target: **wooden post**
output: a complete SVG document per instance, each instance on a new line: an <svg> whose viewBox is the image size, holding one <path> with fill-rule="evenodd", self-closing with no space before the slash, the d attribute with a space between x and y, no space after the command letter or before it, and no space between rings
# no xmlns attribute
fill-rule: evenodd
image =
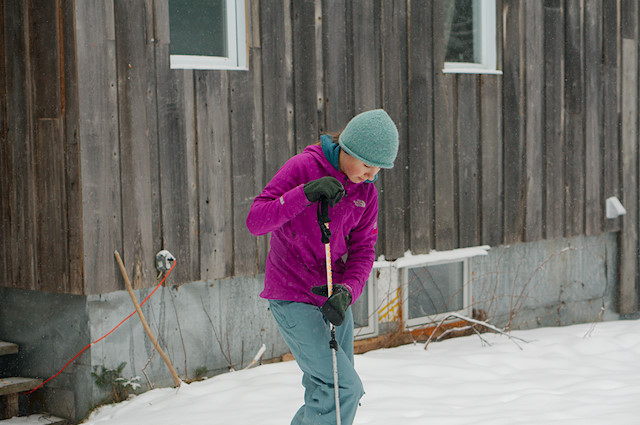
<svg viewBox="0 0 640 425"><path fill-rule="evenodd" d="M181 385L181 381L176 372L170 360L159 345L157 340L154 336L148 324L136 298L131 284L120 256L116 250L115 252L115 256L128 291L145 330L152 342L155 348L159 353L167 365L171 373L174 380L175 387L179 387Z"/></svg>
<svg viewBox="0 0 640 425"><path fill-rule="evenodd" d="M19 415L19 402L18 393L12 393L14 394L9 394L2 396L4 402L2 408L0 412L0 419L9 419Z"/></svg>

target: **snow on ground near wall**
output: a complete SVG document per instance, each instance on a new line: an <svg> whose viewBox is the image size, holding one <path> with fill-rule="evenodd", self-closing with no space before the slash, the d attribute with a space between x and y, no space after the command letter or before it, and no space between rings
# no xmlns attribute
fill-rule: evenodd
<svg viewBox="0 0 640 425"><path fill-rule="evenodd" d="M491 345L485 345L478 336L463 337L430 344L426 352L420 344L378 350L356 356L356 367L363 381L366 392L354 424L383 425L456 425L460 424L493 425L536 424L627 425L640 424L640 321L635 320L520 331L512 334L528 341L517 345L509 338L495 334L484 334L483 338ZM106 406L94 412L84 424L179 425L243 424L286 425L302 402L301 373L294 361L260 366L250 370L229 373L174 389L168 388L152 390L116 405Z"/></svg>

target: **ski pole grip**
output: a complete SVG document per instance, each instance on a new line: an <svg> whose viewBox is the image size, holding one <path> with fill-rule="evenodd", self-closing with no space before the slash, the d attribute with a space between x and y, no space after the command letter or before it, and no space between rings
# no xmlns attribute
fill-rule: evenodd
<svg viewBox="0 0 640 425"><path fill-rule="evenodd" d="M318 224L319 224L322 236L322 244L328 244L330 239L331 233L327 225L331 221L329 217L328 210L328 200L326 197L322 197L318 202Z"/></svg>
<svg viewBox="0 0 640 425"><path fill-rule="evenodd" d="M319 202L320 204L319 220L322 220L322 224L324 224L330 222L329 216L328 213L328 200L326 197L322 197Z"/></svg>

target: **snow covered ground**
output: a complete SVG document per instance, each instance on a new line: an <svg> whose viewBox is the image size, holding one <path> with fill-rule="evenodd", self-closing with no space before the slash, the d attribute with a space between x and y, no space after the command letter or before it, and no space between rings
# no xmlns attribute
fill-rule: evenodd
<svg viewBox="0 0 640 425"><path fill-rule="evenodd" d="M356 357L356 367L362 378L366 392L354 424L387 425L461 424L490 425L539 424L622 425L640 424L640 321L634 320L520 331L511 334L529 341L517 345L509 338L496 334L483 334L489 346L476 336L463 337L430 344L426 352L421 344L378 350ZM180 425L243 424L286 425L302 402L301 373L294 361L260 366L250 370L233 372L173 389L167 388L153 390L116 405L105 406L94 412L85 425Z"/></svg>

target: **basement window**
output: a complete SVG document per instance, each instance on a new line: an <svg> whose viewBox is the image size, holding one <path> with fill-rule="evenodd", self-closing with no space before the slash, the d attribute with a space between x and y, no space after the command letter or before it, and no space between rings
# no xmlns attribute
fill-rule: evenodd
<svg viewBox="0 0 640 425"><path fill-rule="evenodd" d="M376 290L375 275L375 268L369 278L360 297L353 303L352 308L354 319L354 335L355 339L363 339L372 337L378 335L378 317L375 305L375 294Z"/></svg>
<svg viewBox="0 0 640 425"><path fill-rule="evenodd" d="M452 0L442 2L445 33L444 40L446 49L443 73L502 74L497 68L496 11L496 0Z"/></svg>
<svg viewBox="0 0 640 425"><path fill-rule="evenodd" d="M401 277L402 304L405 327L410 328L428 324L432 324L441 320L448 314L455 312L464 315L469 315L470 310L471 292L468 284L469 280L469 273L468 258L457 261L439 261L421 264L414 264L400 269Z"/></svg>
<svg viewBox="0 0 640 425"><path fill-rule="evenodd" d="M172 69L247 70L247 53L245 0L169 0L170 48L170 65Z"/></svg>

